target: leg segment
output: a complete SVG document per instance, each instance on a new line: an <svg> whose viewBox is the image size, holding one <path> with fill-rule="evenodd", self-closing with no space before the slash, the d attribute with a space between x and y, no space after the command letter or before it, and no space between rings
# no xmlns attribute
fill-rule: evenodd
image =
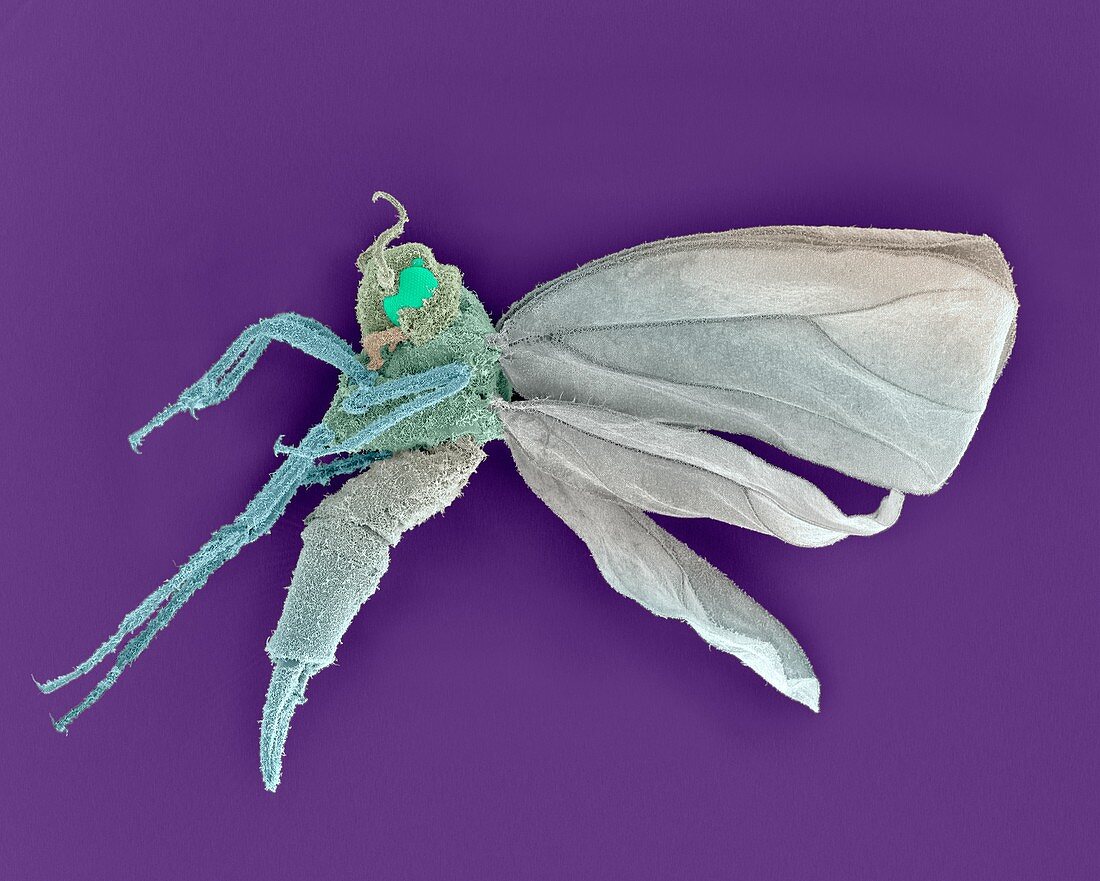
<svg viewBox="0 0 1100 881"><path fill-rule="evenodd" d="M246 545L270 530L299 488L349 474L389 455L377 452L356 452L392 425L463 389L470 379L469 367L455 362L377 386L360 386L346 403L366 409L378 403L410 398L370 423L342 445L334 445L334 434L323 422L313 427L297 448L277 443L275 452L289 456L236 520L218 530L180 570L125 617L117 630L91 656L67 674L37 685L47 694L87 674L113 652L120 652L111 670L77 706L53 724L58 731L66 732L68 725L112 687L127 666L132 663L212 574ZM178 402L165 410L130 438L135 450L142 437L176 413L223 401L273 338L279 322L288 320L292 326L310 327L308 319L289 315L261 322L255 335L248 330L206 376L183 394ZM350 454L322 464L317 461L324 456ZM329 338L317 331L318 350ZM209 378L230 376L228 386ZM363 374L373 382L374 374Z"/></svg>
<svg viewBox="0 0 1100 881"><path fill-rule="evenodd" d="M299 488L311 484L326 484L334 478L366 468L383 458L384 454L364 453L343 457L317 466L312 459L295 456L288 457L244 510L232 523L222 527L169 579L126 616L115 633L96 649L90 657L68 673L38 685L41 691L49 693L89 673L113 652L118 651L118 657L110 670L79 704L54 723L57 731L64 732L73 721L112 687L124 671L148 646L155 635L165 628L184 604L205 584L212 574L248 544L267 533L282 514ZM319 426L306 437L305 445L313 444L315 435L328 437Z"/></svg>
<svg viewBox="0 0 1100 881"><path fill-rule="evenodd" d="M182 392L175 403L164 409L128 438L132 447L136 452L147 435L176 415L186 411L194 415L197 410L217 404L227 399L257 362L272 341L281 341L334 366L343 373L368 386L373 384L373 375L358 362L350 345L328 328L315 320L293 313L285 313L250 325L202 377Z"/></svg>
<svg viewBox="0 0 1100 881"><path fill-rule="evenodd" d="M461 440L428 450L407 450L374 464L371 470L351 480L338 492L325 498L309 518L303 533L303 548L291 582L280 621L266 648L274 667L261 724L260 763L266 789L274 791L280 780L283 751L293 711L305 699L305 685L313 674L334 662L337 647L361 605L373 594L389 564L389 550L405 532L445 509L457 496L485 455L479 446Z"/></svg>

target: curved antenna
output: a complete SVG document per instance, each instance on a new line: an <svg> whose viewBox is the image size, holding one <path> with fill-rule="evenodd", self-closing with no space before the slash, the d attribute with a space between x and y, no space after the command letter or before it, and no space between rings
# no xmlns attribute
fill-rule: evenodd
<svg viewBox="0 0 1100 881"><path fill-rule="evenodd" d="M396 211L398 218L394 224L382 232L378 236L366 252L370 258L375 260L377 277L380 286L385 290L392 290L396 282L394 271L382 257L383 252L391 242L400 237L408 220L408 214L403 205L393 196L382 191L376 191L372 196L372 203L382 199L388 202Z"/></svg>

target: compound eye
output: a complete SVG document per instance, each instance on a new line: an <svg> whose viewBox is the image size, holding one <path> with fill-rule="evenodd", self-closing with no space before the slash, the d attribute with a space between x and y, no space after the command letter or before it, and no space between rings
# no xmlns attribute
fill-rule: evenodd
<svg viewBox="0 0 1100 881"><path fill-rule="evenodd" d="M412 264L399 273L397 292L382 299L382 306L388 318L395 326L399 324L398 311L404 308L419 308L430 297L439 284L434 274L426 267L423 259L418 257L413 259Z"/></svg>

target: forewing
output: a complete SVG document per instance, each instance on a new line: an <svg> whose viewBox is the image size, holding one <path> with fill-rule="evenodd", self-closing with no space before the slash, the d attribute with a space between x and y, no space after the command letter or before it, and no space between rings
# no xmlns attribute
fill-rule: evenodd
<svg viewBox="0 0 1100 881"><path fill-rule="evenodd" d="M787 451L877 485L917 493L935 492L953 471L970 440L1013 340L1016 306L1010 272L997 245L987 237L928 232L796 227L773 227L685 237L643 245L590 263L536 289L508 312L500 326L501 363L520 395L594 404L642 418L755 436Z"/></svg>

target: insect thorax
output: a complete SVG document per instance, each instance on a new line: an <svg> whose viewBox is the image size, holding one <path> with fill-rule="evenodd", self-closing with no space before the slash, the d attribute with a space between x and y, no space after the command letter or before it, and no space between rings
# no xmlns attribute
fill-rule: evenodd
<svg viewBox="0 0 1100 881"><path fill-rule="evenodd" d="M457 313L449 324L425 343L402 343L387 357L377 379L380 383L457 361L468 363L474 372L467 387L455 395L424 411L397 424L374 440L367 449L396 451L405 449L434 447L441 442L467 436L482 444L502 436L502 425L488 404L495 397L511 398L511 388L498 363L499 353L486 344L486 337L494 332L492 322L476 295L461 287ZM352 386L347 377L341 377L337 392L324 420L342 442L397 404L386 404L357 415L347 414L339 405Z"/></svg>

